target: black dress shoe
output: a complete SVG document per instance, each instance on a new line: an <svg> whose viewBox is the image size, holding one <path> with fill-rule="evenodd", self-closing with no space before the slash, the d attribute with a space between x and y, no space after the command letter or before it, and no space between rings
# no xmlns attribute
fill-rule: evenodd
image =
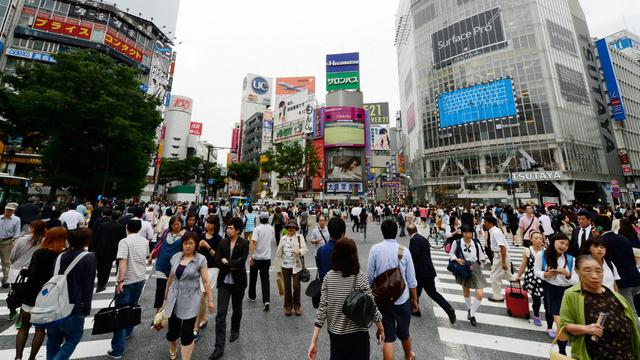
<svg viewBox="0 0 640 360"><path fill-rule="evenodd" d="M106 287L100 287L96 289L96 294L102 292L106 290Z"/></svg>
<svg viewBox="0 0 640 360"><path fill-rule="evenodd" d="M471 319L470 310L468 310L467 320L470 320Z"/></svg>
<svg viewBox="0 0 640 360"><path fill-rule="evenodd" d="M222 358L223 354L223 353L218 351L214 351L209 357L208 359L211 360L216 360Z"/></svg>
<svg viewBox="0 0 640 360"><path fill-rule="evenodd" d="M451 324L455 324L457 317L456 319L456 314L454 309L452 308L450 308L447 312L448 317Z"/></svg>
<svg viewBox="0 0 640 360"><path fill-rule="evenodd" d="M232 342L236 341L239 337L239 333L231 333L229 340L231 342Z"/></svg>
<svg viewBox="0 0 640 360"><path fill-rule="evenodd" d="M470 317L470 322L472 326L476 326L477 322L476 323L476 318L474 317Z"/></svg>
<svg viewBox="0 0 640 360"><path fill-rule="evenodd" d="M504 302L504 298L502 299L496 299L492 297L491 297L487 299L491 302Z"/></svg>

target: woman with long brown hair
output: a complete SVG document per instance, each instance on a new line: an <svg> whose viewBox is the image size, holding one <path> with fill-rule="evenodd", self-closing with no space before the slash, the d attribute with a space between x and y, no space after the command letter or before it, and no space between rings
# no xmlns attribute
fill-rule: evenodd
<svg viewBox="0 0 640 360"><path fill-rule="evenodd" d="M33 253L28 269L22 270L21 273L28 278L25 293L23 294L21 312L21 326L16 337L16 359L21 360L31 324L30 319L31 315L30 312L34 305L37 295L45 283L52 277L57 256L64 251L68 233L64 227L55 227L47 230L38 250ZM42 344L45 336L45 329L36 327L34 337L32 341L30 360L35 359Z"/></svg>

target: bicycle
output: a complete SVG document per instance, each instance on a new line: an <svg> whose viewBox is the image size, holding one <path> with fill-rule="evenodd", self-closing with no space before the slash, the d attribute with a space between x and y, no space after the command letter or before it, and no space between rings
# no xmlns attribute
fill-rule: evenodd
<svg viewBox="0 0 640 360"><path fill-rule="evenodd" d="M445 232L437 229L434 227L432 227L428 236L427 239L431 248L437 250L441 249L445 246L446 242L445 236Z"/></svg>

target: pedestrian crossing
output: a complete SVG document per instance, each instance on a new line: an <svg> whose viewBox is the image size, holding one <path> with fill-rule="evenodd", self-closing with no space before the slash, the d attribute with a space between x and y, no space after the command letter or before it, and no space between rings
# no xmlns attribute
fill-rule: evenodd
<svg viewBox="0 0 640 360"><path fill-rule="evenodd" d="M502 356L507 359L513 354L518 355L518 359L527 359L548 358L551 347L551 340L546 333L546 323L544 323L544 309L540 309L544 326L538 327L533 324L533 319L529 320L508 316L505 303L488 302L488 298L493 296L492 288L485 288L483 302L476 314L477 327L473 327L467 319L467 311L461 286L456 283L454 277L446 268L448 264L449 255L443 249L437 250L431 249L431 255L437 275L436 282L436 287L440 293L455 309L457 320L456 324L450 326L447 313L423 294L421 298L421 305L424 317L413 321L430 321L429 315L425 320L424 304L430 304L438 323L437 329L441 341L447 344L446 351L451 352L443 355L455 358L460 358L460 353L469 354L469 358L473 358L472 354L479 354L490 350L493 356ZM508 251L516 273L521 263L523 247L511 247ZM482 273L490 284L490 272L488 268L484 268ZM507 286L507 282L503 280L503 288Z"/></svg>
<svg viewBox="0 0 640 360"><path fill-rule="evenodd" d="M85 317L83 338L72 355L71 359L79 359L101 357L105 356L107 351L111 349L111 334L99 335L97 336L91 335L94 320L93 315L102 308L107 308L115 295L116 275L116 267L114 266L108 280L106 289L98 294L94 294L91 306L91 316ZM14 323L0 333L0 359L13 359L15 356L15 340L18 330ZM6 306L6 298L8 294L8 289L3 289L0 293L0 316L6 319L9 314L9 310ZM46 341L41 348L36 359L46 359ZM22 357L27 358L30 353L30 348L26 346ZM152 266L147 266L147 273L152 274ZM30 335L26 345L30 345L32 336ZM32 326L29 332L32 335L35 331Z"/></svg>

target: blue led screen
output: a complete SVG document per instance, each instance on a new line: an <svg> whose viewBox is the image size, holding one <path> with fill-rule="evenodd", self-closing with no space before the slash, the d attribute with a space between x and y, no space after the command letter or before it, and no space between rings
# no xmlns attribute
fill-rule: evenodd
<svg viewBox="0 0 640 360"><path fill-rule="evenodd" d="M509 117L513 117L517 115L516 105L513 93L513 87L512 80L507 78L456 90L438 95L438 108L441 128L485 120Z"/></svg>

